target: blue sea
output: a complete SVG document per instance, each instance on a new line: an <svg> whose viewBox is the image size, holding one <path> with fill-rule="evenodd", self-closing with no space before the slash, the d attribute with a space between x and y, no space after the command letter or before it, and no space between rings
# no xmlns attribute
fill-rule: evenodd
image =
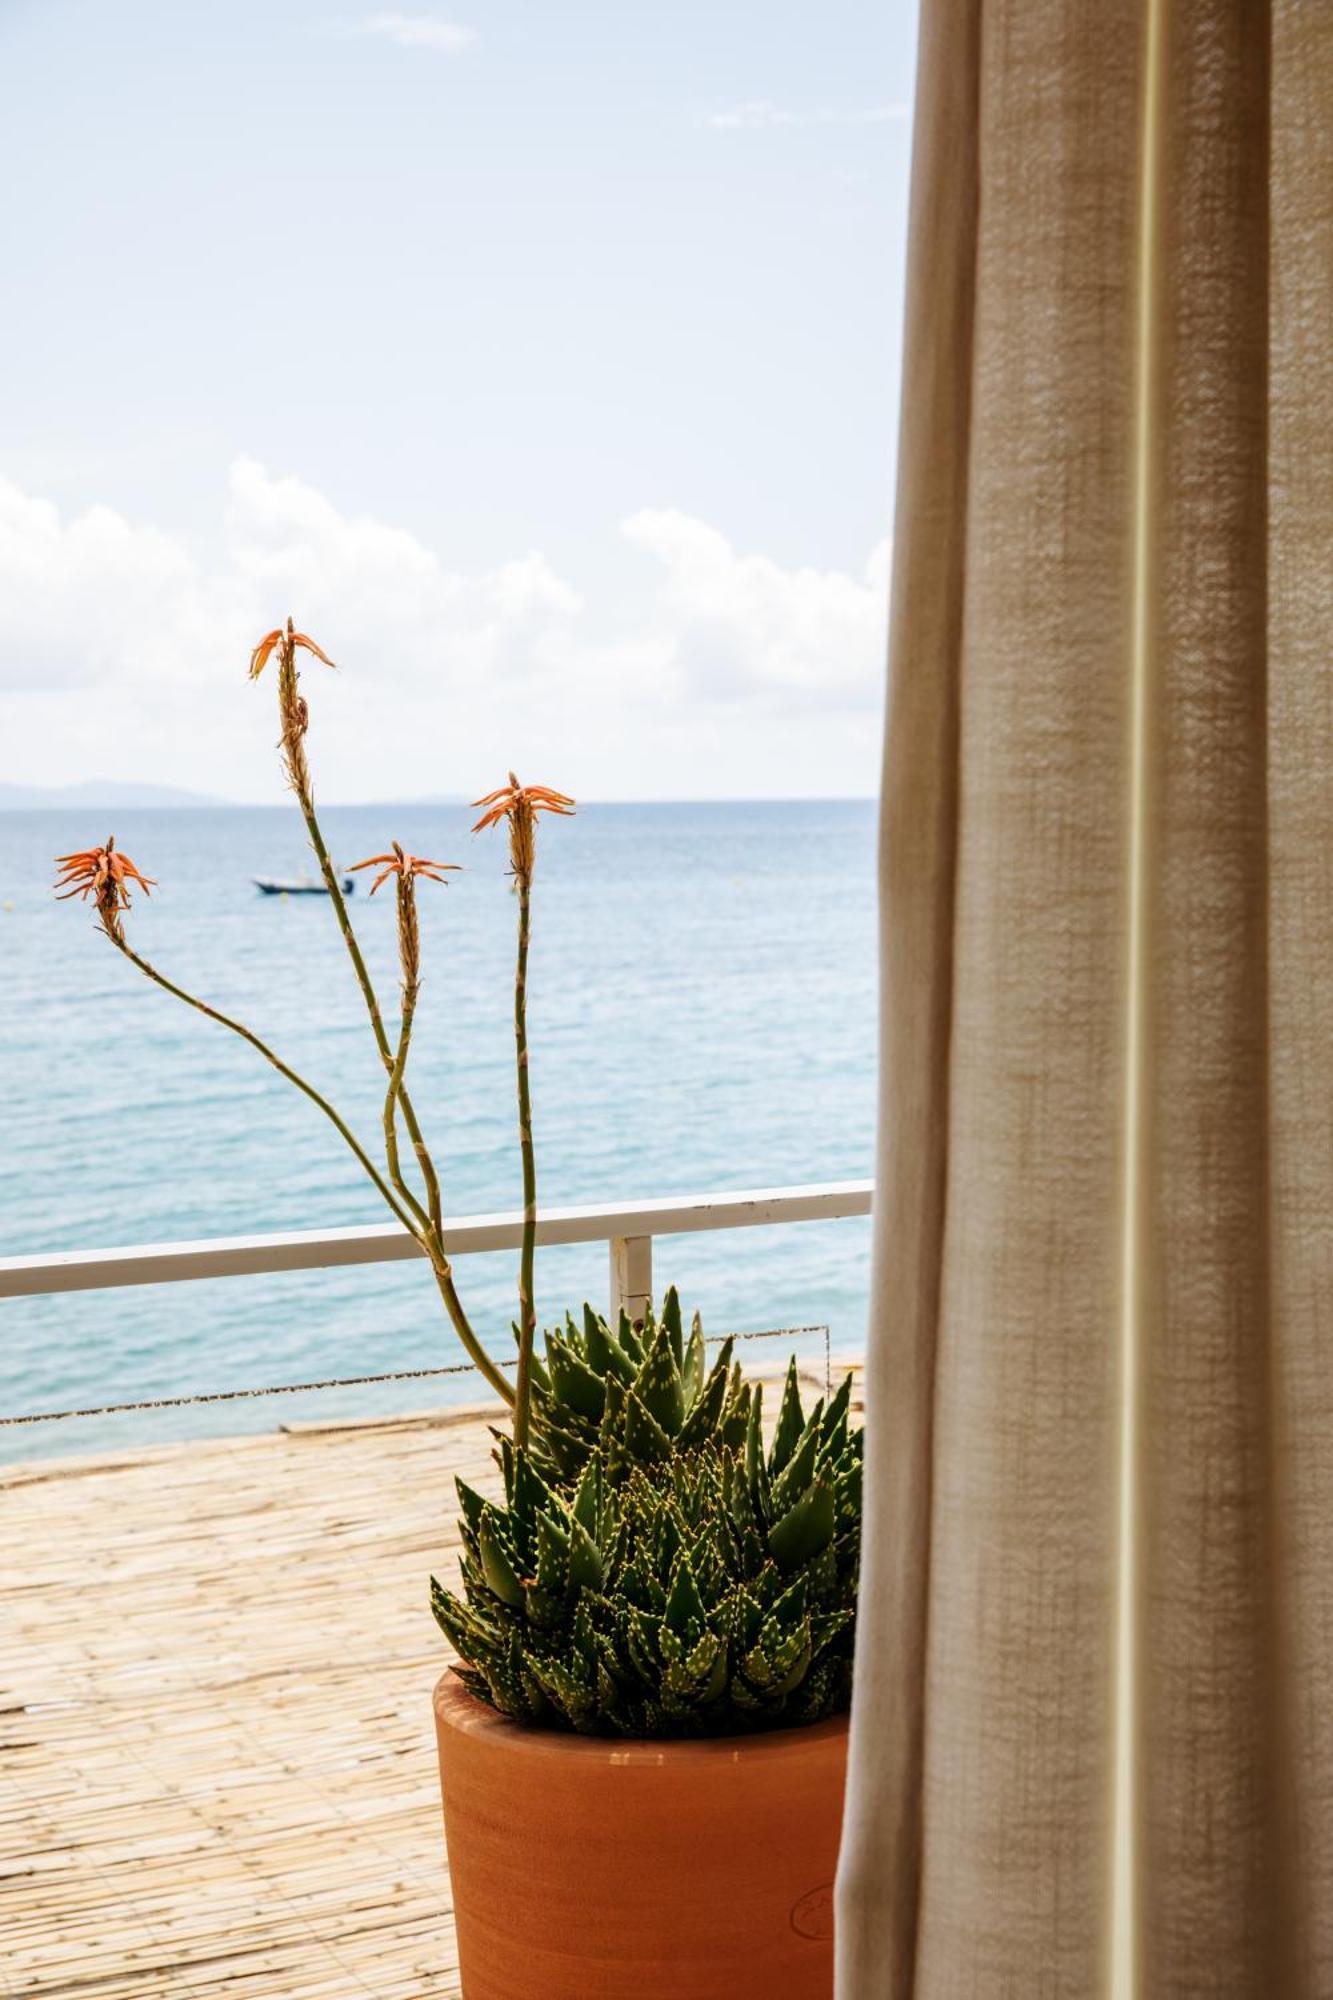
<svg viewBox="0 0 1333 2000"><path fill-rule="evenodd" d="M266 899L253 888L255 874L298 875L311 866L294 807L124 811L0 813L0 1256L383 1221L380 1198L330 1126L245 1045L152 987L104 940L84 905L51 900L52 857L110 833L161 887L129 916L133 942L169 976L246 1021L332 1098L367 1142L378 1136L384 1077L327 899ZM541 1203L594 1203L864 1177L871 1172L874 1100L874 808L866 802L586 806L572 822L542 821L529 989L531 1058ZM218 1280L0 1303L0 1415L446 1365L461 1356L424 1266L401 1265ZM331 808L323 819L341 866L399 839L413 851L466 864L448 887L421 890L425 979L409 1075L455 1217L519 1205L512 1057L513 906L503 834L472 837L461 805ZM674 1281L713 1332L827 1323L836 1349L859 1349L866 1306L869 1223L859 1219L660 1240L654 1248L657 1288ZM277 1422L405 1411L479 1393L465 1376L0 1429L0 1458L39 1456L273 1427ZM547 1321L608 1291L604 1245L538 1252L538 1312ZM515 1256L460 1259L457 1277L475 1324L504 1352L514 1308ZM397 992L393 895L367 899L362 875L352 912L388 1013Z"/></svg>

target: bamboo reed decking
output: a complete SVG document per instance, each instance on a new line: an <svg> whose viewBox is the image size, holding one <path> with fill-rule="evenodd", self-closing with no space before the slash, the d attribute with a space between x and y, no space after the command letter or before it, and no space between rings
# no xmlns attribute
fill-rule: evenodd
<svg viewBox="0 0 1333 2000"><path fill-rule="evenodd" d="M432 1748L429 1690L446 1656L425 1601L429 1569L451 1561L453 1473L483 1479L489 1467L485 1427L476 1411L433 1421L285 1432L0 1471L0 1852L0 1992L51 2000L229 1994L240 2000L406 2000L459 1994Z"/></svg>
<svg viewBox="0 0 1333 2000"><path fill-rule="evenodd" d="M453 1474L487 1482L491 1409L363 1425L302 1426L258 1436L0 1468L0 1993L36 2000L185 2000L201 1995L260 2000L455 2000L459 1990L434 1762L430 1690L447 1657L426 1605L429 1570L453 1571Z"/></svg>

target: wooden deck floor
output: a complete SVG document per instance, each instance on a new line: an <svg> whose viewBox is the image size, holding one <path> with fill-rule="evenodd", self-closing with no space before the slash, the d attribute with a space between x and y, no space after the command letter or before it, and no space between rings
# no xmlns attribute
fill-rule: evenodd
<svg viewBox="0 0 1333 2000"><path fill-rule="evenodd" d="M459 1995L431 1733L430 1690L446 1656L426 1603L429 1570L451 1562L454 1471L480 1479L489 1465L485 1424L475 1413L357 1428L308 1429L0 1471L0 1991L50 2000L225 1994L239 2000L406 2000Z"/></svg>
<svg viewBox="0 0 1333 2000"><path fill-rule="evenodd" d="M454 1472L483 1484L489 1473L488 1409L362 1426L298 1427L261 1436L0 1468L0 1993L50 2000L120 2000L207 1995L242 2000L442 2000L459 1995L434 1762L429 1693L446 1657L426 1603L430 1569L452 1570Z"/></svg>

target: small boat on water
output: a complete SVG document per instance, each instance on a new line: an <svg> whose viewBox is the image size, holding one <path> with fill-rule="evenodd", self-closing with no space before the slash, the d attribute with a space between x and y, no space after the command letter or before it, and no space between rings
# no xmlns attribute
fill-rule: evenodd
<svg viewBox="0 0 1333 2000"><path fill-rule="evenodd" d="M329 893L323 878L306 875L295 878L275 878L259 877L253 878L256 887L262 894L281 896L306 895L325 895ZM341 881L341 888L344 895L351 895L355 888L354 877L344 876Z"/></svg>

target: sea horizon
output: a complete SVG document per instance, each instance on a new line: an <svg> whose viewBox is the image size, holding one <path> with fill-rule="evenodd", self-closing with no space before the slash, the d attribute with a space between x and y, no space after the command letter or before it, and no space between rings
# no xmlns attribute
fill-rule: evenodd
<svg viewBox="0 0 1333 2000"><path fill-rule="evenodd" d="M581 793L581 806L676 806L683 807L787 805L869 805L877 803L873 794L832 794L822 793L803 794L703 795L696 797L665 796L628 798ZM133 798L111 802L132 811L179 812L229 810L291 812L290 800L274 799L250 801L200 795L173 799ZM468 806L468 794L456 793L322 800L320 810L358 810L426 806ZM66 787L53 788L58 795L48 802L7 803L0 785L0 813L59 812L82 809L79 801L65 797ZM106 809L90 799L86 809Z"/></svg>

